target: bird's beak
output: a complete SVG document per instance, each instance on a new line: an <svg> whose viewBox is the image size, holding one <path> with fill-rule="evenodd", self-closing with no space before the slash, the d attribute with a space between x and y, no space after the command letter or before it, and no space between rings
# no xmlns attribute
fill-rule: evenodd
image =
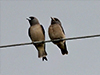
<svg viewBox="0 0 100 75"><path fill-rule="evenodd" d="M56 20L55 19L51 17L52 20Z"/></svg>
<svg viewBox="0 0 100 75"><path fill-rule="evenodd" d="M28 18L26 18L26 20L31 20Z"/></svg>

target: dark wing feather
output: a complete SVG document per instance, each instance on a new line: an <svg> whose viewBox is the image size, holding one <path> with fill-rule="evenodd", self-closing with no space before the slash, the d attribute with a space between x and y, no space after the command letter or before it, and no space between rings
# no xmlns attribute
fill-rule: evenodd
<svg viewBox="0 0 100 75"><path fill-rule="evenodd" d="M64 30L62 26L63 25L60 25L64 34L65 34Z"/></svg>
<svg viewBox="0 0 100 75"><path fill-rule="evenodd" d="M30 27L28 30L28 34L31 39L32 39L30 33Z"/></svg>
<svg viewBox="0 0 100 75"><path fill-rule="evenodd" d="M41 25L42 30L45 37L45 31L43 26Z"/></svg>
<svg viewBox="0 0 100 75"><path fill-rule="evenodd" d="M40 25L42 29L44 36L45 38L45 31L43 26L41 25ZM44 50L45 48L45 42L44 44Z"/></svg>

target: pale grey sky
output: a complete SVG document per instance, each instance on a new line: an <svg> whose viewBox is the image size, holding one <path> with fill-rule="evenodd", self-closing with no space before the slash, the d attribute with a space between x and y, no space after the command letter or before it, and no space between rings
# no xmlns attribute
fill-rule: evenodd
<svg viewBox="0 0 100 75"><path fill-rule="evenodd" d="M32 15L38 18L39 22L44 26L46 34L46 40L49 40L48 33L48 28L50 24L50 17L56 17L60 19L61 21L66 34L66 38L70 37L88 35L96 34L100 34L100 1L0 1L0 45L4 45L11 44L27 42L31 42L31 41L28 35L28 29L30 25L26 19L26 17L28 17ZM0 65L1 75L99 75L100 73L100 38L94 38L92 39L85 39L81 40L67 41L67 43L69 54L64 56L62 56L58 47L51 43L47 43L46 46L46 50L48 54L48 62L44 61L44 63L40 58L39 60L37 51L33 45L15 47L5 48L0 49L0 59L1 67Z"/></svg>

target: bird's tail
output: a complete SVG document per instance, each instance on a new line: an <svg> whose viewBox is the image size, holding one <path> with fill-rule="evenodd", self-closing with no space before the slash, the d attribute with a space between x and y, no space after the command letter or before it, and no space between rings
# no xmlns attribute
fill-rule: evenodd
<svg viewBox="0 0 100 75"><path fill-rule="evenodd" d="M45 57L44 58L43 56L42 61L46 60L47 61L49 60Z"/></svg>
<svg viewBox="0 0 100 75"><path fill-rule="evenodd" d="M46 60L47 62L47 57L46 59L47 54L45 50L39 50L38 53L38 57L41 58L41 56L43 61Z"/></svg>
<svg viewBox="0 0 100 75"><path fill-rule="evenodd" d="M47 57L46 59L47 54L45 50L45 44L41 44L37 45L35 44L36 49L37 47L38 52L38 56L40 59L41 57L44 62L44 58L47 62Z"/></svg>
<svg viewBox="0 0 100 75"><path fill-rule="evenodd" d="M61 42L61 43L57 45L61 50L62 55L68 54L67 47L66 48L66 43L65 42Z"/></svg>

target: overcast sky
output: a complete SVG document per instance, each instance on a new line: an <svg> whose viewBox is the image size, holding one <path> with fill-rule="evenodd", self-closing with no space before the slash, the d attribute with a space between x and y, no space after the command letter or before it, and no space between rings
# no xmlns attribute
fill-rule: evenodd
<svg viewBox="0 0 100 75"><path fill-rule="evenodd" d="M48 28L50 24L50 17L56 17L60 19L61 21L66 34L66 38L71 37L89 35L96 34L100 34L100 1L2 1L4 0L0 1L0 45L14 44L18 43L31 42L31 41L28 35L28 29L30 25L26 19L27 17L32 16L38 18L39 22L44 26L46 34L46 40L49 40L48 33ZM69 54L63 56L57 46L52 43L46 43L46 50L48 54L47 59L48 57L48 61L43 61L39 58L38 57L38 53L34 46L32 45L13 47L0 49L0 65L1 75L100 75L100 38L93 38L91 39L87 39L68 41L66 42L68 48Z"/></svg>

